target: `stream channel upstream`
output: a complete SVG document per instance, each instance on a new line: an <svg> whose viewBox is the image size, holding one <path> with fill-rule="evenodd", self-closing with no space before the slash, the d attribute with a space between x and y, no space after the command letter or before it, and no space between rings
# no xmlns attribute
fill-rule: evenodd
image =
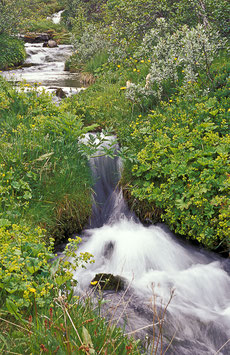
<svg viewBox="0 0 230 355"><path fill-rule="evenodd" d="M154 303L157 311L168 303L173 289L174 293L166 312L163 330L163 352L160 344L158 354L163 354L169 344L167 354L180 355L208 355L215 354L230 355L230 293L230 260L191 245L175 236L163 225L143 226L134 214L130 212L117 185L120 178L121 163L119 159L102 156L96 158L92 158L90 162L95 182L94 191L94 203L92 215L88 225L81 235L83 241L77 252L90 252L96 261L85 269L77 270L75 276L78 281L78 288L76 292L91 292L89 286L96 273L109 273L120 276L126 280L127 288L123 291L104 291L103 297L106 301L104 312L119 325L126 324L125 333L132 333L143 340L147 338L152 339L153 331ZM32 66L1 73L6 79L18 82L25 79L30 85L38 81L49 92L61 87L67 94L79 92L81 85L77 74L72 74L64 71L64 63L66 59L72 52L72 47L68 45L61 45L56 48L45 48L40 44L25 44L28 56L26 62ZM158 332L156 324L155 328L157 340Z"/></svg>
<svg viewBox="0 0 230 355"><path fill-rule="evenodd" d="M25 43L25 47L27 56L24 66L20 69L16 69L2 72L1 75L6 79L17 84L24 81L32 86L38 85L38 90L44 90L54 94L58 88L61 88L67 96L79 93L79 91L83 89L78 73L71 73L65 70L65 62L67 58L69 58L73 51L73 46L64 44L58 46L53 48L43 47L43 43ZM53 15L52 19L54 23L59 23L62 10L58 13Z"/></svg>

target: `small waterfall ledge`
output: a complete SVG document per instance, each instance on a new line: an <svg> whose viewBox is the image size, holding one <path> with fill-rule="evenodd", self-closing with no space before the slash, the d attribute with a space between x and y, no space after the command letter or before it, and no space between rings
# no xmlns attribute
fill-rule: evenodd
<svg viewBox="0 0 230 355"><path fill-rule="evenodd" d="M154 298L157 305L167 304L173 289L174 294L167 311L164 328L164 334L166 346L174 335L174 341L167 352L168 354L189 355L199 355L214 354L230 337L230 275L224 268L224 263L230 263L216 255L198 249L180 241L163 225L144 227L129 210L118 187L118 183L120 176L120 159L101 156L90 161L95 183L95 201L92 216L88 226L82 233L83 242L79 249L78 253L86 251L94 255L95 263L82 270L77 270L74 277L79 281L78 292L87 290L91 281L97 273L108 273L118 275L127 280L128 288L125 292L124 300L127 300L124 312L117 304L122 296L111 291L104 293L104 298L110 301L110 307L117 307L118 319L122 314L127 323L127 333L139 328L145 328L137 335L144 338L147 333L151 337L152 329L147 327L152 321L153 313L150 300ZM230 353L230 344L226 344L219 353L226 355Z"/></svg>

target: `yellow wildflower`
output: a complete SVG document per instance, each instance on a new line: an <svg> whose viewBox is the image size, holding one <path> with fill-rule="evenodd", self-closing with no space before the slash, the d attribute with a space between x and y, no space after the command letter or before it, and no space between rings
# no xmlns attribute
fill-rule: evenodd
<svg viewBox="0 0 230 355"><path fill-rule="evenodd" d="M36 289L34 288L29 288L29 291L32 293L36 293Z"/></svg>
<svg viewBox="0 0 230 355"><path fill-rule="evenodd" d="M94 286L97 285L98 281L92 281L91 284L92 285Z"/></svg>

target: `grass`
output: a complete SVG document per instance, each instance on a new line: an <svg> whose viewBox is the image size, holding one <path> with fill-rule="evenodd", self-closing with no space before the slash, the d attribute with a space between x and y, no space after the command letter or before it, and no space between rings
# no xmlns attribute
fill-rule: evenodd
<svg viewBox="0 0 230 355"><path fill-rule="evenodd" d="M0 70L6 70L9 68L22 64L26 57L26 53L24 47L23 42L15 38L8 35L2 34L0 34Z"/></svg>
<svg viewBox="0 0 230 355"><path fill-rule="evenodd" d="M37 96L36 89L26 94L18 93L2 80L1 91L2 98L1 107L1 121L0 125L1 135L0 141L2 162L1 167L1 181L3 189L2 193L5 197L2 201L0 217L11 221L25 219L35 225L39 224L46 228L58 241L64 237L81 230L91 211L91 184L90 171L87 161L80 151L77 141L85 130L80 117L70 113L63 112L61 107L53 105L50 95L44 94Z"/></svg>
<svg viewBox="0 0 230 355"><path fill-rule="evenodd" d="M3 338L1 349L1 353L14 352L18 354L25 354L30 353L37 354L41 353L54 354L71 354L75 353L84 354L91 354L95 353L102 354L140 354L139 343L130 338L124 336L122 330L110 324L104 319L98 316L98 308L91 302L90 298L79 299L77 296L75 302L69 302L65 296L59 296L54 302L52 306L46 312L29 315L23 322L19 324L12 319L8 320L1 314L1 341Z"/></svg>

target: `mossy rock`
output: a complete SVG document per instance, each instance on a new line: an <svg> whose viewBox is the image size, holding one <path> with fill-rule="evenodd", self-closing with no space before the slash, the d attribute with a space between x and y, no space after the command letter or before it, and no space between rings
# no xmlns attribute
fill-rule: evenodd
<svg viewBox="0 0 230 355"><path fill-rule="evenodd" d="M113 274L99 273L98 275L97 273L91 282L91 287L99 284L102 290L108 290L117 291L124 290L125 288L125 279L117 275L115 277Z"/></svg>

